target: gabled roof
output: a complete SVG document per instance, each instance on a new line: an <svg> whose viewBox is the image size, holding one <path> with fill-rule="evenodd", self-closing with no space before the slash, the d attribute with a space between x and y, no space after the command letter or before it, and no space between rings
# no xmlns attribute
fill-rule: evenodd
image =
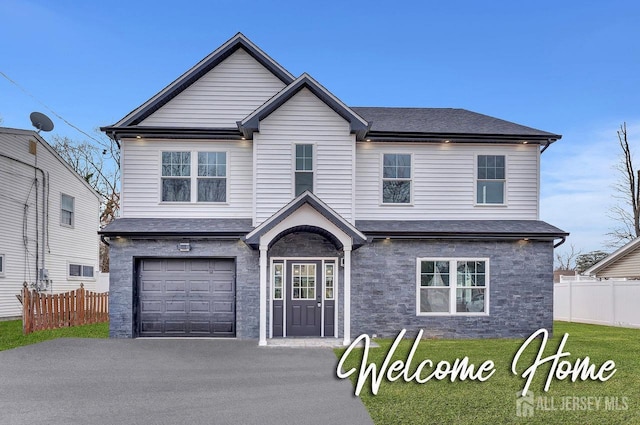
<svg viewBox="0 0 640 425"><path fill-rule="evenodd" d="M412 108L390 107L352 107L351 109L371 123L369 136L377 138L385 135L392 136L430 135L437 139L462 137L463 138L520 139L527 140L532 139L555 140L560 139L561 135L550 133L463 109L443 108Z"/></svg>
<svg viewBox="0 0 640 425"><path fill-rule="evenodd" d="M620 259L632 253L638 249L640 249L640 236L617 250L603 259L602 260L583 272L583 274L588 275L595 275L601 271L614 263Z"/></svg>
<svg viewBox="0 0 640 425"><path fill-rule="evenodd" d="M362 139L368 130L369 123L326 89L308 74L304 72L301 76L283 89L264 104L244 119L238 122L238 127L243 133L245 138L252 138L253 132L259 131L260 121L267 117L290 99L301 90L306 87L309 90L322 101L350 124L351 132L356 134L358 139Z"/></svg>
<svg viewBox="0 0 640 425"><path fill-rule="evenodd" d="M305 191L257 227L246 236L245 241L247 244L255 248L259 246L261 236L285 220L301 207L308 204L314 209L352 239L354 247L362 245L366 240L366 236L361 233L358 229L349 223L311 192Z"/></svg>
<svg viewBox="0 0 640 425"><path fill-rule="evenodd" d="M137 125L188 87L240 48L244 50L278 78L285 84L290 84L294 79L293 75L275 61L241 33L237 34L182 75L146 102L112 126L101 128L109 134L114 128Z"/></svg>
<svg viewBox="0 0 640 425"><path fill-rule="evenodd" d="M35 131L31 130L17 129L4 127L0 127L0 138L13 137L26 140L35 140L63 165L74 177L81 181L84 186L91 191L91 193L99 199L101 198L94 188L63 159L53 147Z"/></svg>

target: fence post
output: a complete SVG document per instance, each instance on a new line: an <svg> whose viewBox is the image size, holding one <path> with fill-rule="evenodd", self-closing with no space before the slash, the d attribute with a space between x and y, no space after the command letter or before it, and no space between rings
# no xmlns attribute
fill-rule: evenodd
<svg viewBox="0 0 640 425"><path fill-rule="evenodd" d="M83 283L81 283L80 288L77 292L77 307L76 305L78 316L79 321L78 325L83 325L85 322L85 292Z"/></svg>
<svg viewBox="0 0 640 425"><path fill-rule="evenodd" d="M22 294L23 316L23 334L27 335L30 331L30 310L29 306L31 301L29 296L28 285L26 281L23 284Z"/></svg>
<svg viewBox="0 0 640 425"><path fill-rule="evenodd" d="M569 294L569 322L573 322L572 311L572 305L573 301L572 294L572 287L574 282L570 281L568 282Z"/></svg>

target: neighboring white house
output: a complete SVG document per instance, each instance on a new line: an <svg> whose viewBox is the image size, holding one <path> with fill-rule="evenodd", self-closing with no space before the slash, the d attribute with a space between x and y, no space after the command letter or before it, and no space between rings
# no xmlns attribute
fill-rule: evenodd
<svg viewBox="0 0 640 425"><path fill-rule="evenodd" d="M99 239L98 235L100 199L98 195L55 151L41 136L34 131L0 127L0 231L0 317L21 316L21 305L16 296L21 290L25 281L30 287L56 293L77 289L82 281L89 290L94 290L99 263Z"/></svg>
<svg viewBox="0 0 640 425"><path fill-rule="evenodd" d="M110 335L116 337L159 336L209 336L257 338L262 346L271 338L307 336L341 338L344 344L360 333L391 337L403 328L433 337L475 338L522 337L553 323L553 246L565 240L567 233L539 219L540 155L562 136L462 109L438 108L349 107L307 73L295 77L242 34L236 35L146 102L103 131L121 146L122 191L120 217L100 231L110 247Z"/></svg>
<svg viewBox="0 0 640 425"><path fill-rule="evenodd" d="M603 259L585 271L583 274L589 276L594 276L600 278L623 279L640 279L640 238L636 238Z"/></svg>

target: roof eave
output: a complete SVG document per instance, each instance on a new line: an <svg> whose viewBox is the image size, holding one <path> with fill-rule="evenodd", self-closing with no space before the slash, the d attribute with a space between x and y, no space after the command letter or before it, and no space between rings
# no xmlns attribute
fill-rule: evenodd
<svg viewBox="0 0 640 425"><path fill-rule="evenodd" d="M122 127L116 126L100 127L100 130L105 132L112 139L135 138L198 138L236 140L241 140L244 136L237 128L211 128L197 127L193 128L179 127L159 127L137 126Z"/></svg>
<svg viewBox="0 0 640 425"><path fill-rule="evenodd" d="M366 140L370 142L393 142L397 141L414 142L424 142L441 143L445 141L453 143L472 143L481 141L487 143L516 143L521 144L525 142L533 144L542 144L553 143L561 139L562 135L550 134L546 135L508 134L473 134L451 133L425 133L393 132L369 131L366 135Z"/></svg>

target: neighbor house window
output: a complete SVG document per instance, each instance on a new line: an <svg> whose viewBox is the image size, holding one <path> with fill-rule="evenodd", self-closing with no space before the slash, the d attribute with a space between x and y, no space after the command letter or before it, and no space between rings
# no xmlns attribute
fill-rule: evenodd
<svg viewBox="0 0 640 425"><path fill-rule="evenodd" d="M162 202L190 202L191 198L191 152L162 152Z"/></svg>
<svg viewBox="0 0 640 425"><path fill-rule="evenodd" d="M76 278L83 278L81 277L90 278L94 278L94 267L86 265L79 264L75 264L69 263L69 277Z"/></svg>
<svg viewBox="0 0 640 425"><path fill-rule="evenodd" d="M226 202L226 177L227 173L226 160L226 152L198 152L197 202Z"/></svg>
<svg viewBox="0 0 640 425"><path fill-rule="evenodd" d="M455 314L488 313L488 260L466 259L451 260L447 259L418 259L417 304L417 314Z"/></svg>
<svg viewBox="0 0 640 425"><path fill-rule="evenodd" d="M505 155L479 155L477 158L477 204L505 204Z"/></svg>
<svg viewBox="0 0 640 425"><path fill-rule="evenodd" d="M5 256L4 254L0 254L0 277L4 277L5 275Z"/></svg>
<svg viewBox="0 0 640 425"><path fill-rule="evenodd" d="M74 198L68 195L62 193L61 198L61 223L62 225L71 227L74 226Z"/></svg>
<svg viewBox="0 0 640 425"><path fill-rule="evenodd" d="M314 177L313 166L313 145L309 144L299 144L295 146L295 177L294 190L296 198L306 190L312 192L313 190Z"/></svg>
<svg viewBox="0 0 640 425"><path fill-rule="evenodd" d="M407 204L411 203L411 187L412 181L411 158L411 154L383 154L382 199L383 204Z"/></svg>

